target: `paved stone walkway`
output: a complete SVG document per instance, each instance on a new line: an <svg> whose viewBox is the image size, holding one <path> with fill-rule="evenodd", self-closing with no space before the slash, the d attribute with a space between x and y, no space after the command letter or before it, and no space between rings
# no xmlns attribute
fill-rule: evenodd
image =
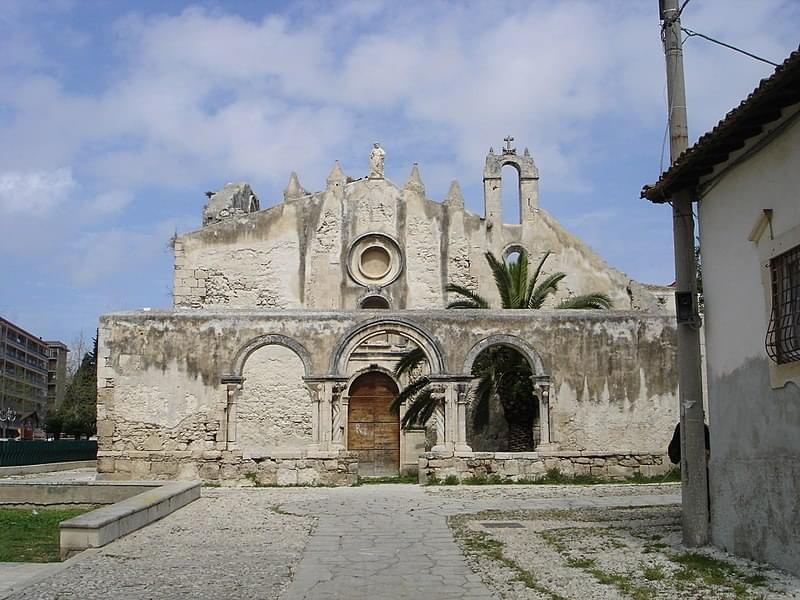
<svg viewBox="0 0 800 600"><path fill-rule="evenodd" d="M449 530L436 500L426 497L423 490L416 486L371 486L335 492L326 497L301 504L294 509L302 513L318 515L319 523L312 537L287 595L286 600L388 598L489 599L493 596L467 565Z"/></svg>
<svg viewBox="0 0 800 600"><path fill-rule="evenodd" d="M278 599L294 600L323 598L452 599L487 599L496 597L469 568L445 522L448 515L496 510L658 505L679 503L680 497L677 486L527 486L427 488L411 485L365 485L357 488L233 489L204 489L202 498L166 518L79 559L65 569L8 597L14 600L115 599Z"/></svg>

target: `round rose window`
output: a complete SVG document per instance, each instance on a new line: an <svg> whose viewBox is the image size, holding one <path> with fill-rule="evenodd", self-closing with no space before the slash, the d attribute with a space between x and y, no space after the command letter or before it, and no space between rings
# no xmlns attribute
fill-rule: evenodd
<svg viewBox="0 0 800 600"><path fill-rule="evenodd" d="M385 276L389 271L391 266L391 258L389 253L385 248L378 246L371 246L362 252L359 259L359 271L366 277L370 279L378 280Z"/></svg>
<svg viewBox="0 0 800 600"><path fill-rule="evenodd" d="M403 266L403 261L399 246L394 240L385 234L371 233L362 236L355 240L350 248L347 266L350 275L354 281L366 287L383 287L393 282L401 273Z"/></svg>

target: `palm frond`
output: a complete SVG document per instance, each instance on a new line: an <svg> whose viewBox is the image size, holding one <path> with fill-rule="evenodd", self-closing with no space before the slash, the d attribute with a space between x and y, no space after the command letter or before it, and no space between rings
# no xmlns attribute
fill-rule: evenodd
<svg viewBox="0 0 800 600"><path fill-rule="evenodd" d="M530 304L532 295L533 295L535 289L544 264L547 259L551 254L551 251L547 250L540 260L527 285L527 289L525 299L525 307L532 308Z"/></svg>
<svg viewBox="0 0 800 600"><path fill-rule="evenodd" d="M469 308L488 309L489 305L488 301L476 292L464 286L453 283L448 283L445 288L448 293L455 293L465 297L466 300L456 300L448 304L447 308ZM460 303L471 302L469 306L460 304Z"/></svg>
<svg viewBox="0 0 800 600"><path fill-rule="evenodd" d="M498 260L489 250L484 254L492 272L500 296L502 308L512 308L511 297L513 284L512 283L508 267L505 263Z"/></svg>
<svg viewBox="0 0 800 600"><path fill-rule="evenodd" d="M612 308L613 304L609 296L603 293L591 293L570 298L563 301L556 307L560 309L608 309Z"/></svg>
<svg viewBox="0 0 800 600"><path fill-rule="evenodd" d="M566 274L562 272L557 272L548 276L534 289L529 301L529 308L533 308L536 309L541 308L546 298L557 291L558 285L559 282L566 277Z"/></svg>
<svg viewBox="0 0 800 600"><path fill-rule="evenodd" d="M420 378L408 384L398 395L394 400L389 408L389 413L394 413L399 410L401 404L413 399L430 384L430 379L427 377L420 377Z"/></svg>
<svg viewBox="0 0 800 600"><path fill-rule="evenodd" d="M436 409L437 401L433 396L432 391L429 387L421 393L407 406L405 415L401 421L401 428L407 429L424 425Z"/></svg>
<svg viewBox="0 0 800 600"><path fill-rule="evenodd" d="M524 250L519 253L518 261L507 266L512 284L510 299L511 303L508 308L520 309L527 308L526 300L528 281L528 261L527 254Z"/></svg>
<svg viewBox="0 0 800 600"><path fill-rule="evenodd" d="M488 307L479 305L477 302L469 300L457 300L449 303L446 306L447 309L484 309Z"/></svg>
<svg viewBox="0 0 800 600"><path fill-rule="evenodd" d="M417 347L410 350L401 356L394 370L394 374L397 378L407 373L410 373L420 365L425 362L427 362L427 357L425 353L422 349Z"/></svg>

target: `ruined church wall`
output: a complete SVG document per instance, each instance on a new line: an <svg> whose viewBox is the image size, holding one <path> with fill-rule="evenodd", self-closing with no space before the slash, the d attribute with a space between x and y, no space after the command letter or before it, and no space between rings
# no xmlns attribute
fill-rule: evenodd
<svg viewBox="0 0 800 600"><path fill-rule="evenodd" d="M671 318L631 312L567 311L538 311L534 314L517 311L291 311L187 310L183 311L146 311L105 316L101 319L98 379L98 437L102 472L113 473L137 464L136 476L174 478L197 473L197 461L223 460L231 451L226 422L227 387L221 379L233 375L245 375L241 399L253 398L252 423L247 423L247 409L240 422L246 439L263 438L258 451L272 453L276 447L293 454L312 452L309 430L312 396L301 387L303 375L322 377L332 374L332 353L359 327L384 321L405 323L426 332L439 346L445 363L444 376L469 373L468 354L480 341L510 334L541 357L542 375L549 375L552 382L550 399L552 440L560 450L651 453L665 449L677 418L677 383L674 369L675 333ZM283 346L266 346L243 361L242 350L269 333L271 339L291 339L303 356ZM279 425L276 431L258 415L271 413ZM240 461L245 449L236 443ZM278 371L285 381L276 382ZM265 401L263 393L275 395ZM237 364L245 365L239 374Z"/></svg>
<svg viewBox="0 0 800 600"><path fill-rule="evenodd" d="M389 302L392 309L442 309L452 298L444 290L449 281L477 289L494 306L501 304L484 254L488 249L500 258L508 249L525 248L535 265L546 250L552 252L542 275L558 271L568 273L557 295L548 301L551 305L569 296L598 291L610 295L616 309L634 309L659 313L670 309L643 286L611 267L540 208L523 225L493 224L463 209L463 201L448 200L442 204L426 199L423 189L407 188L402 190L386 180L363 179L286 201L267 210L227 219L175 238L174 303L176 307L210 308L292 309L301 308L322 310L355 309L364 296L379 291ZM354 281L348 272L350 247L362 236L370 233L384 234L397 242L402 254L403 267L397 280L374 291Z"/></svg>

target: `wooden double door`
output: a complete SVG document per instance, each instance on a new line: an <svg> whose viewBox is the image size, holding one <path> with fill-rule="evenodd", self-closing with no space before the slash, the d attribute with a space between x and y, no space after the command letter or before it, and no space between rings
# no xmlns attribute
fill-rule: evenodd
<svg viewBox="0 0 800 600"><path fill-rule="evenodd" d="M400 458L400 430L399 415L397 411L390 412L390 406L398 394L397 386L389 376L378 372L371 372L358 377L351 386L349 397L347 449L358 453L359 474L363 477L395 476L399 474Z"/></svg>

